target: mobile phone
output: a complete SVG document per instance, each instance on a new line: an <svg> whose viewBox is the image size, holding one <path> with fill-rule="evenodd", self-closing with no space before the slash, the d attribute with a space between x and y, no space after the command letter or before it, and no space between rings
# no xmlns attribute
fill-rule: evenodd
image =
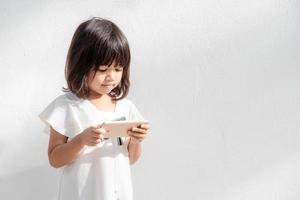
<svg viewBox="0 0 300 200"><path fill-rule="evenodd" d="M137 127L143 124L147 124L148 122L147 120L143 120L141 121L118 121L104 122L102 126L107 132L103 134L104 139L105 138L124 137L128 136L127 131L134 127Z"/></svg>

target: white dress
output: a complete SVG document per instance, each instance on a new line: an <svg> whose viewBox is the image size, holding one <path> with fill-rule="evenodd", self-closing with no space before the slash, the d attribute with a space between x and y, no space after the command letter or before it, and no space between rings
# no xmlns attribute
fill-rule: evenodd
<svg viewBox="0 0 300 200"><path fill-rule="evenodd" d="M122 138L123 145L119 145L117 137L103 141L95 147L86 146L81 150L77 159L70 164L60 168L61 172L59 183L58 200L114 200L118 199L123 200L133 200L130 166L127 147L129 138ZM98 109L88 100L80 98L70 92L59 96L48 105L38 117L46 124L45 130L46 134L50 132L49 126L51 125L56 131L66 136L71 140L75 136L90 126L99 124L105 121L110 121L119 117L125 116L127 120L143 120L143 118L133 103L126 98L118 101L114 112L103 112Z"/></svg>

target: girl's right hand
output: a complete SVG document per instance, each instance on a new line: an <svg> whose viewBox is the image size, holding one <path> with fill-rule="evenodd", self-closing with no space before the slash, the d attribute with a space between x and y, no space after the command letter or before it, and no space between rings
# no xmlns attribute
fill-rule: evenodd
<svg viewBox="0 0 300 200"><path fill-rule="evenodd" d="M85 145L90 146L95 146L103 141L103 134L107 132L106 131L104 128L101 128L101 125L94 125L96 126L92 126L86 129L81 133L78 135L79 137L80 142Z"/></svg>

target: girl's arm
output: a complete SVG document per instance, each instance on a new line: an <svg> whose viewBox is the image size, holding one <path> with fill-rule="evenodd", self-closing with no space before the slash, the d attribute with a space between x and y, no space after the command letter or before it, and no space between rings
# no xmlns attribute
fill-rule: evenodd
<svg viewBox="0 0 300 200"><path fill-rule="evenodd" d="M85 145L90 146L95 146L103 140L103 133L106 131L100 127L102 127L102 125L95 125L97 126L92 126L86 129L81 133L75 136L71 141L67 142L68 138L68 137L65 136L56 131L51 127L50 132L50 137L48 151L48 156L51 166L58 168L68 164L72 162L77 158L78 154Z"/></svg>
<svg viewBox="0 0 300 200"><path fill-rule="evenodd" d="M140 142L138 143L132 142L132 138L131 137L128 145L129 158L130 162L131 165L136 162L139 158L142 152L142 147L140 146L142 146Z"/></svg>
<svg viewBox="0 0 300 200"><path fill-rule="evenodd" d="M56 131L51 127L50 132L50 136L48 150L48 157L50 165L55 168L58 168L70 163L75 160L77 156L80 151L84 146L77 134L71 141L67 142L68 139L69 138L61 134Z"/></svg>
<svg viewBox="0 0 300 200"><path fill-rule="evenodd" d="M132 128L128 133L130 140L127 148L129 153L129 157L130 163L131 164L135 163L139 158L141 155L142 151L142 147L141 142L144 140L148 133L150 128L150 125L148 124L142 124L141 126Z"/></svg>

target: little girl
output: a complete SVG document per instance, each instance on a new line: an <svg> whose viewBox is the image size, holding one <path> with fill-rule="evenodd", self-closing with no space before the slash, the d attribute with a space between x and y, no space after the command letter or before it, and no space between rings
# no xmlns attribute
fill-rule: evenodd
<svg viewBox="0 0 300 200"><path fill-rule="evenodd" d="M112 121L121 117L127 120L143 120L143 118L133 103L126 98L130 84L129 79L130 51L127 39L122 32L113 22L99 18L93 18L80 24L74 34L67 56L65 71L65 75L68 87L62 90L67 93L59 96L51 102L39 116L42 121L46 123L46 130L50 134L48 150L49 163L56 168L61 168L58 198L60 200L133 200L130 167L141 155L141 143L149 132L149 124L143 124L128 131L128 137L104 139L102 134L107 131L100 125L106 121Z"/></svg>

